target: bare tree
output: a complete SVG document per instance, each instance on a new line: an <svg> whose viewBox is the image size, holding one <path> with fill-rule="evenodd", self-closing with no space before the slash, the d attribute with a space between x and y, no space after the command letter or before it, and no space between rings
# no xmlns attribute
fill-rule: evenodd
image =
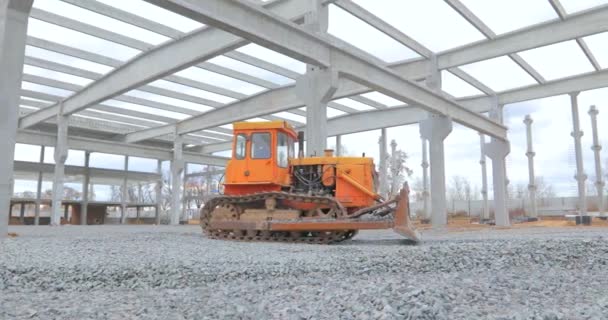
<svg viewBox="0 0 608 320"><path fill-rule="evenodd" d="M63 191L63 199L68 200L78 200L81 198L82 194L82 193L70 187L64 186Z"/></svg>
<svg viewBox="0 0 608 320"><path fill-rule="evenodd" d="M535 180L537 191L537 196L540 201L541 205L544 205L547 199L554 198L556 197L556 194L554 190L552 185L548 184L543 177L536 177Z"/></svg>
<svg viewBox="0 0 608 320"><path fill-rule="evenodd" d="M397 144L395 140L391 140L391 153L388 159L388 169L387 182L391 188L388 188L389 192L389 196L396 195L399 191L407 176L411 176L413 172L406 164L406 162L409 157L406 152L397 148Z"/></svg>
<svg viewBox="0 0 608 320"><path fill-rule="evenodd" d="M344 144L340 144L340 155L343 156L352 156L351 152L349 150ZM337 151L337 149L335 144L333 144L328 148L334 150L336 153Z"/></svg>
<svg viewBox="0 0 608 320"><path fill-rule="evenodd" d="M471 190L469 181L465 178L461 176L452 176L449 184L448 185L448 199L453 202L458 201L467 200L467 192L470 196Z"/></svg>
<svg viewBox="0 0 608 320"><path fill-rule="evenodd" d="M170 170L163 170L161 181L162 179L161 199L160 203L161 211L165 213L168 211L171 205L171 201L173 194L171 179L171 174Z"/></svg>
<svg viewBox="0 0 608 320"><path fill-rule="evenodd" d="M424 200L423 194L424 188L423 183L421 178L416 178L413 183L410 190L414 191L414 198L416 202L419 202Z"/></svg>
<svg viewBox="0 0 608 320"><path fill-rule="evenodd" d="M477 186L472 186L470 181L466 178L462 176L452 176L447 188L448 199L452 204L452 210L455 211L455 201L468 201L468 212L472 211L471 210L471 201L475 200L479 200L479 196L480 192Z"/></svg>
<svg viewBox="0 0 608 320"><path fill-rule="evenodd" d="M156 194L156 188L155 184L147 184L142 187L142 197L141 201L144 203L151 203L155 202Z"/></svg>
<svg viewBox="0 0 608 320"><path fill-rule="evenodd" d="M120 202L121 200L122 193L121 191L121 187L119 186L114 185L110 186L111 193L110 197L110 201L115 202Z"/></svg>
<svg viewBox="0 0 608 320"><path fill-rule="evenodd" d="M22 197L28 199L32 199L36 198L36 193L35 193L31 191L24 191Z"/></svg>

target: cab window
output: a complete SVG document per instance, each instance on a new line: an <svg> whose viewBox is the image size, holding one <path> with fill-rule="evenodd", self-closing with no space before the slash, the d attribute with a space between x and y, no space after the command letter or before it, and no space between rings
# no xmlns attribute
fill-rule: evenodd
<svg viewBox="0 0 608 320"><path fill-rule="evenodd" d="M294 157L295 159L295 143L293 138L289 137L288 138L288 142L289 154L289 158L293 159Z"/></svg>
<svg viewBox="0 0 608 320"><path fill-rule="evenodd" d="M279 167L286 168L288 165L289 145L289 141L288 137L285 133L281 132L279 132L277 138L277 164Z"/></svg>
<svg viewBox="0 0 608 320"><path fill-rule="evenodd" d="M270 133L253 133L251 139L251 159L269 159L271 156L271 137Z"/></svg>
<svg viewBox="0 0 608 320"><path fill-rule="evenodd" d="M236 136L235 151L235 158L239 160L241 160L245 158L246 154L246 147L247 139L245 134L240 134Z"/></svg>

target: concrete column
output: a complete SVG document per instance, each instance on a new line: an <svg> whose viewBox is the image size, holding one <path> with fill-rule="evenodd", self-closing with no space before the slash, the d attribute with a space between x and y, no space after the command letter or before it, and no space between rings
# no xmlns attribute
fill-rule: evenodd
<svg viewBox="0 0 608 320"><path fill-rule="evenodd" d="M441 92L442 82L441 72L438 66L437 56L433 54L429 59L429 65L428 74L425 80L425 85L434 91Z"/></svg>
<svg viewBox="0 0 608 320"><path fill-rule="evenodd" d="M570 93L571 101L571 106L573 126L573 130L571 134L574 140L576 163L576 173L575 178L578 184L579 212L580 215L586 215L587 211L586 194L586 187L585 182L587 177L584 171L581 139L584 133L580 129L580 124L578 108L578 96L579 92L574 92Z"/></svg>
<svg viewBox="0 0 608 320"><path fill-rule="evenodd" d="M431 198L431 222L434 227L446 226L447 222L446 193L445 162L444 155L444 140L452 130L452 120L446 116L432 114L426 119L420 122L420 133L423 138L429 141Z"/></svg>
<svg viewBox="0 0 608 320"><path fill-rule="evenodd" d="M323 152L326 148L327 136L327 105L333 96L337 88L337 73L329 69L321 69L312 66L308 66L306 74L297 79L296 86L296 92L298 96L306 105L307 108L305 140L306 138L306 155L322 156Z"/></svg>
<svg viewBox="0 0 608 320"><path fill-rule="evenodd" d="M445 167L444 146L444 140L452 130L452 120L442 115L429 114L428 118L419 123L421 138L429 142L430 172L430 193L431 203L430 208L431 222L434 227L441 227L447 225L447 211ZM425 79L425 85L432 90L440 93L442 85L441 73L439 69L436 55L431 55L429 64L428 75Z"/></svg>
<svg viewBox="0 0 608 320"><path fill-rule="evenodd" d="M174 143L173 159L171 164L172 184L172 189L170 221L170 225L177 225L179 224L181 209L181 198L180 200L181 192L181 175L183 171L184 167L183 152L183 137L177 134Z"/></svg>
<svg viewBox="0 0 608 320"><path fill-rule="evenodd" d="M25 204L23 201L20 205L20 222L23 226L24 223L25 213Z"/></svg>
<svg viewBox="0 0 608 320"><path fill-rule="evenodd" d="M492 138L490 143L485 143L485 153L492 161L493 187L495 214L495 222L497 226L510 226L510 220L507 208L505 186L506 188L506 178L505 174L506 170L505 165L505 159L510 151L510 146L508 142Z"/></svg>
<svg viewBox="0 0 608 320"><path fill-rule="evenodd" d="M343 152L342 148L341 139L341 135L336 135L336 148L335 153L338 157L342 156L342 152Z"/></svg>
<svg viewBox="0 0 608 320"><path fill-rule="evenodd" d="M35 212L34 225L39 225L40 209L41 205L42 189L43 175L42 171L38 172L37 188L35 206ZM41 146L40 158L39 162L40 164L44 163L45 150L45 146Z"/></svg>
<svg viewBox="0 0 608 320"><path fill-rule="evenodd" d="M480 161L482 180L482 187L481 191L482 197L482 202L483 206L482 211L480 218L480 222L486 220L490 218L488 195L487 169L485 149L485 138L484 134L480 133Z"/></svg>
<svg viewBox="0 0 608 320"><path fill-rule="evenodd" d="M57 136L54 154L55 165L53 185L52 206L51 225L56 226L60 225L61 217L62 213L61 210L63 195L65 168L65 161L67 160L68 152L68 120L69 116L64 116L60 114L57 117ZM61 114L63 108L59 109Z"/></svg>
<svg viewBox="0 0 608 320"><path fill-rule="evenodd" d="M388 154L387 149L387 139L386 128L381 128L381 134L379 140L379 194L384 197L387 197L388 192L387 188L388 186L388 179L387 172L388 168L387 163Z"/></svg>
<svg viewBox="0 0 608 320"><path fill-rule="evenodd" d="M530 202L530 211L529 218L538 218L537 206L537 202L536 195L537 187L535 181L534 159L535 153L533 150L532 137L532 130L531 126L533 121L530 115L526 115L524 121L523 121L526 126L527 146L527 150L526 155L528 158L528 164L529 182L528 186Z"/></svg>
<svg viewBox="0 0 608 320"><path fill-rule="evenodd" d="M397 175L399 173L394 169L398 167L397 166L396 160L397 144L395 140L392 140L390 146L391 147L391 151L390 155L391 161L390 166L391 174L393 177ZM393 178L389 189L388 192L392 196L396 195L399 191L401 186L397 180Z"/></svg>
<svg viewBox="0 0 608 320"><path fill-rule="evenodd" d="M12 194L14 159L14 152L19 114L19 103L22 74L28 17L33 0L0 0L0 137L0 149L3 153L0 157L0 241L6 237L8 230L8 223L10 212L10 201Z"/></svg>
<svg viewBox="0 0 608 320"><path fill-rule="evenodd" d="M128 169L129 157L125 155L124 162L124 174L122 187L121 204L121 224L125 224L127 221L128 214L127 210L128 210L127 204L128 200Z"/></svg>
<svg viewBox="0 0 608 320"><path fill-rule="evenodd" d="M602 147L600 143L599 138L597 122L597 115L599 112L594 105L590 107L589 113L591 120L592 128L593 144L591 148L593 150L594 154L595 173L596 179L595 185L597 190L598 202L598 207L599 213L603 216L605 212L604 203L604 192L603 194L605 183L603 180L600 154Z"/></svg>
<svg viewBox="0 0 608 320"><path fill-rule="evenodd" d="M84 173L83 190L83 198L81 204L81 210L80 215L81 225L87 225L88 209L89 196L90 182L90 169L89 165L90 161L90 151L85 151Z"/></svg>
<svg viewBox="0 0 608 320"><path fill-rule="evenodd" d="M327 104L331 99L337 88L337 73L329 69L325 69L312 65L308 65L306 74L296 80L296 92L298 96L305 104L307 109L306 122L307 123L305 135L306 143L306 155L311 155L322 156L323 152L326 148L327 132ZM323 0L309 0L310 7L308 12L304 15L304 27L311 31L319 33L325 33L328 28L328 7L322 4Z"/></svg>
<svg viewBox="0 0 608 320"><path fill-rule="evenodd" d="M422 152L422 160L421 164L422 170L422 181L423 213L423 218L428 220L431 218L430 213L431 206L430 202L429 183L428 171L429 166L428 159L428 149L427 151L428 142L425 138L421 136Z"/></svg>
<svg viewBox="0 0 608 320"><path fill-rule="evenodd" d="M188 163L184 163L184 174L182 178L182 195L181 193L182 201L182 209L180 213L180 221L186 223L187 223L187 213L186 215L187 209L187 193L186 195L187 189L187 179L186 175L188 172Z"/></svg>
<svg viewBox="0 0 608 320"><path fill-rule="evenodd" d="M491 108L489 112L489 117L495 121L501 124L504 124L504 105L499 104L498 102L498 98L496 95L492 96ZM505 180L505 191L506 193L506 189L510 182L506 170L506 162L504 165L505 170L504 174Z"/></svg>
<svg viewBox="0 0 608 320"><path fill-rule="evenodd" d="M162 188L163 184L162 175L162 162L161 160L157 160L157 172L159 176L155 188L156 197L155 216L156 225L160 225L160 214L162 199Z"/></svg>
<svg viewBox="0 0 608 320"><path fill-rule="evenodd" d="M142 187L141 183L138 183L138 195L137 204L139 204L143 203L143 196ZM142 207L138 205L136 207L136 220L139 225L141 212Z"/></svg>
<svg viewBox="0 0 608 320"><path fill-rule="evenodd" d="M67 225L69 221L68 222L69 212L69 205L67 204L66 203L63 207L64 211L64 220Z"/></svg>

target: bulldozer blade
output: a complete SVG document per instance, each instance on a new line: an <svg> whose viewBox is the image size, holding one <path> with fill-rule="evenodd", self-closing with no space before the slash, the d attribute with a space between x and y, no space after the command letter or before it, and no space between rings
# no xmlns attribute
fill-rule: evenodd
<svg viewBox="0 0 608 320"><path fill-rule="evenodd" d="M409 212L410 214L409 201L409 186L406 182L401 190L399 195L399 199L394 215L394 223L393 230L398 234L407 238L415 243L419 243L421 241L420 235L411 222Z"/></svg>

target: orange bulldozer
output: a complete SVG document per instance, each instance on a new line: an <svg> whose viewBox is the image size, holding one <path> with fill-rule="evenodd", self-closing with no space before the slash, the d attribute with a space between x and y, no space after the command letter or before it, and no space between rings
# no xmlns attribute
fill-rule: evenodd
<svg viewBox="0 0 608 320"><path fill-rule="evenodd" d="M283 121L265 122L239 122L234 124L234 137L232 155L226 169L223 195L208 200L201 210L200 222L204 233L210 238L246 241L266 241L312 243L334 243L353 238L359 229L391 229L414 242L419 242L419 235L412 225L409 216L409 189L406 183L398 195L391 199L385 200L375 192L377 177L372 157L335 157L332 150L326 150L323 156L303 157L303 132L296 133L288 123ZM295 142L299 142L298 158L295 155Z"/></svg>

